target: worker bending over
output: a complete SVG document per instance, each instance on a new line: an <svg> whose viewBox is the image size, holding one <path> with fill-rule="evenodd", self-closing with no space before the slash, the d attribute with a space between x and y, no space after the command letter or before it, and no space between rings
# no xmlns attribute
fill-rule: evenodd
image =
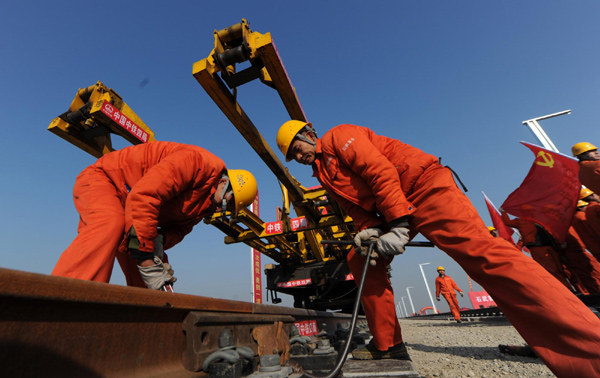
<svg viewBox="0 0 600 378"><path fill-rule="evenodd" d="M573 156L579 160L579 179L582 185L583 185L595 193L600 193L600 154L597 149L597 147L588 142L581 142L573 145L572 150Z"/></svg>
<svg viewBox="0 0 600 378"><path fill-rule="evenodd" d="M378 263L370 269L365 280L362 303L373 338L371 343L352 352L356 359L408 358L396 314L392 288L385 265L396 255L403 253L407 242L419 232L454 259L470 276L484 287L528 343L558 377L600 377L600 320L576 297L537 263L520 252L506 240L492 236L468 199L456 185L449 169L439 164L436 157L397 140L378 135L368 128L347 124L336 126L319 139L311 123L292 120L283 124L277 135L277 145L287 159L312 166L314 174L328 192L353 219L359 232L354 240L357 246L348 253L347 260L355 280L359 280L364 261L362 241L376 239Z"/></svg>
<svg viewBox="0 0 600 378"><path fill-rule="evenodd" d="M436 289L436 300L440 302L440 292L448 303L451 312L454 318L458 323L462 323L460 316L460 307L456 295L455 290L458 291L461 296L464 296L463 292L457 285L453 279L445 274L445 269L441 266L437 267L438 276L435 281Z"/></svg>
<svg viewBox="0 0 600 378"><path fill-rule="evenodd" d="M119 261L128 285L160 290L166 284L173 283L176 279L163 251L179 243L202 219L222 210L237 211L253 202L257 192L256 180L249 172L242 170L228 170L223 161L205 149L195 146L170 142L149 142L109 153L87 168L77 177L73 192L75 206L80 216L78 235L61 256L53 271L52 275L109 283L115 258Z"/></svg>

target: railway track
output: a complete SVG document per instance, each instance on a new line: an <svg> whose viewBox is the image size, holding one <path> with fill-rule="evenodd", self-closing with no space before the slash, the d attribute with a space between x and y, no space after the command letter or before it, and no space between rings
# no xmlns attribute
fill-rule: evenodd
<svg viewBox="0 0 600 378"><path fill-rule="evenodd" d="M461 318L488 317L503 317L504 315L498 306L469 310L460 310ZM600 294L590 294L588 295L578 294L577 297L593 312L600 318ZM424 315L416 317L414 318L425 319L432 319L447 318L452 319L452 315L449 311L444 313Z"/></svg>
<svg viewBox="0 0 600 378"><path fill-rule="evenodd" d="M350 323L351 315L257 304L98 283L4 269L0 269L0 343L1 347L0 364L4 377L176 377L209 377L203 370L203 363L219 349L223 330L231 331L230 339L238 350L250 349L255 356L252 360L255 366L265 356L271 356L269 364L273 364L273 356L286 366L291 366L293 377L305 366L290 354L290 330L295 325L316 344L317 335L331 342L328 347L339 341L336 335L342 335ZM344 377L377 376L363 365L348 363L344 368ZM332 358L321 358L323 364L311 365L312 371L327 370ZM417 377L409 361L403 367L402 377ZM386 370L380 366L370 370Z"/></svg>

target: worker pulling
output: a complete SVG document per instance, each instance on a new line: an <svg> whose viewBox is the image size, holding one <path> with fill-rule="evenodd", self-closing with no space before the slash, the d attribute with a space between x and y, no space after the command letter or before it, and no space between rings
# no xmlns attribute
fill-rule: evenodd
<svg viewBox="0 0 600 378"><path fill-rule="evenodd" d="M61 256L51 275L109 283L116 256L126 279L127 285L160 290L176 281L164 251L179 243L202 219L218 212L230 211L235 215L240 209L249 205L256 198L257 184L253 175L248 171L227 169L222 160L201 147L170 142L150 142L125 148L105 155L86 169L77 177L73 192L75 206L80 216L78 235Z"/></svg>
<svg viewBox="0 0 600 378"><path fill-rule="evenodd" d="M581 301L537 263L523 254L506 240L492 236L468 199L457 186L450 170L440 165L436 157L398 140L379 135L365 127L347 124L336 126L319 138L311 123L292 120L283 124L277 133L277 144L287 161L294 160L302 164L312 166L314 175L328 192L353 219L359 232L359 239L367 241L377 240L378 263L372 267L366 278L362 301L373 339L371 343L352 352L355 359L408 358L395 310L393 292L386 268L393 257L404 252L405 244L419 232L452 258L493 297L502 311L545 363L558 377L600 377L600 321ZM361 247L348 252L347 261L355 279L359 281L364 260ZM561 308L561 316L556 316L549 308Z"/></svg>

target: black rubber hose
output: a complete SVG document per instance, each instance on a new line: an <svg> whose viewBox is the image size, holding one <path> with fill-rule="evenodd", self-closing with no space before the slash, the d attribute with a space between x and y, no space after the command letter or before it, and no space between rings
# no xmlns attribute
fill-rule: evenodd
<svg viewBox="0 0 600 378"><path fill-rule="evenodd" d="M349 334L344 347L343 353L338 358L336 366L326 375L313 375L305 372L301 377L312 378L334 378L340 373L349 351L354 333L358 312L360 306L362 293L367 272L369 266L370 258L375 242L362 242L365 243L369 243L368 251L366 256L361 278L358 287L357 299L356 299L353 310Z"/></svg>

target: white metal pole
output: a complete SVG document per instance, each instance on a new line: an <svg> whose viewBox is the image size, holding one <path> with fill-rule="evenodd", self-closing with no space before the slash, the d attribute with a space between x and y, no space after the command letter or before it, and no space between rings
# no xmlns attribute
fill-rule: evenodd
<svg viewBox="0 0 600 378"><path fill-rule="evenodd" d="M406 290L408 294L409 301L411 306L413 317L415 313L416 314L412 299L410 293L409 289L414 287L407 287Z"/></svg>
<svg viewBox="0 0 600 378"><path fill-rule="evenodd" d="M398 314L399 313L400 314L400 318L404 318L404 316L402 312L401 305L400 307L399 302L396 306L396 310Z"/></svg>
<svg viewBox="0 0 600 378"><path fill-rule="evenodd" d="M539 121L571 113L571 110L567 110L551 114L544 116L535 118L521 122L525 125L528 126L540 142L545 148L557 152L559 152L557 148L550 139L538 122Z"/></svg>
<svg viewBox="0 0 600 378"><path fill-rule="evenodd" d="M405 303L404 298L407 298L403 296L404 297L401 297L402 302L405 313L407 316L408 317L409 317L408 312L406 308L406 307Z"/></svg>
<svg viewBox="0 0 600 378"><path fill-rule="evenodd" d="M435 315L437 312L437 311L433 298L431 294L427 280L425 276L424 271L422 266L430 264L431 263L421 263L423 264L419 264L422 274L427 290L430 300L431 301L434 313Z"/></svg>

